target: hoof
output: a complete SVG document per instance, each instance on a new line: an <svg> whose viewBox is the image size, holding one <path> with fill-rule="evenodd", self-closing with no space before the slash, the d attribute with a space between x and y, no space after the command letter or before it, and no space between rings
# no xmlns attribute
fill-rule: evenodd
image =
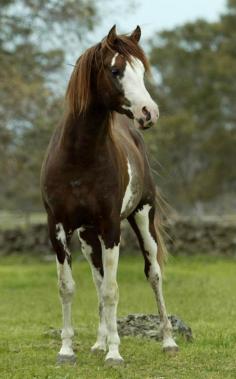
<svg viewBox="0 0 236 379"><path fill-rule="evenodd" d="M106 365L111 367L123 365L124 363L124 361L122 357L118 358L107 358L105 361L105 363Z"/></svg>
<svg viewBox="0 0 236 379"><path fill-rule="evenodd" d="M76 356L75 354L71 355L64 355L58 354L57 359L57 364L63 365L64 364L68 364L75 365L76 363Z"/></svg>
<svg viewBox="0 0 236 379"><path fill-rule="evenodd" d="M179 347L177 345L173 345L171 346L167 346L163 347L163 352L169 355L174 356L179 352Z"/></svg>

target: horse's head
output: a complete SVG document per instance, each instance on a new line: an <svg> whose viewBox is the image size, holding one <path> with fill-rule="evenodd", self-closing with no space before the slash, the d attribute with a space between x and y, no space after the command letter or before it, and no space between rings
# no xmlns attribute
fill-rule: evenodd
<svg viewBox="0 0 236 379"><path fill-rule="evenodd" d="M122 35L117 36L115 25L113 27L103 41L89 49L80 57L70 80L67 93L74 112L83 113L92 103L105 108L109 111L116 111L120 113L125 114L130 118L134 119L136 126L143 129L147 128L157 121L159 114L158 107L151 97L144 84L144 74L149 71L149 65L144 53L138 43L141 36L141 30L138 25L130 36Z"/></svg>
<svg viewBox="0 0 236 379"><path fill-rule="evenodd" d="M141 36L141 30L139 25L130 36L117 36L115 27L114 25L102 43L103 67L98 78L98 89L99 95L107 107L120 113L126 114L130 118L134 119L137 126L143 129L147 128L157 121L159 114L158 107L151 97L144 84L144 73L149 70L148 62L143 51L138 44Z"/></svg>

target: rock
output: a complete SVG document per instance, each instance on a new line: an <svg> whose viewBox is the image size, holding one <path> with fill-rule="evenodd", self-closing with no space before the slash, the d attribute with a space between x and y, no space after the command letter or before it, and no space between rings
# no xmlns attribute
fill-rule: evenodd
<svg viewBox="0 0 236 379"><path fill-rule="evenodd" d="M161 339L160 332L160 319L158 315L148 314L129 314L128 316L121 318L117 320L118 327L118 331L120 336L136 336L149 338L159 340ZM181 319L174 315L167 316L172 324L174 334L183 336L187 341L192 341L193 339L192 331L190 327L184 323ZM60 329L56 329L53 327L49 327L44 331L43 335L50 338L55 339L60 339L61 331ZM74 329L75 335L78 335L78 330Z"/></svg>
<svg viewBox="0 0 236 379"><path fill-rule="evenodd" d="M118 319L118 330L120 336L133 336L144 337L159 340L161 339L160 332L160 319L158 315L154 315L150 314L151 315L137 314L131 314L123 318ZM174 334L177 335L181 335L188 341L192 341L193 339L192 331L190 327L186 325L183 321L174 315L168 316L168 317L172 325Z"/></svg>

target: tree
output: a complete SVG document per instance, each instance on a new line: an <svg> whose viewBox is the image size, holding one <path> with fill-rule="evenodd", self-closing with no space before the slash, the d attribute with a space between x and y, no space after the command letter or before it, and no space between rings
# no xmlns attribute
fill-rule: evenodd
<svg viewBox="0 0 236 379"><path fill-rule="evenodd" d="M96 0L60 0L56 2L52 0L0 0L0 142L0 151L1 155L0 166L0 186L1 190L0 207L25 209L30 207L34 209L39 207L40 202L39 187L39 172L42 156L53 127L59 119L59 109L58 105L61 101L61 96L58 91L57 86L53 85L53 76L64 68L65 51L63 46L68 45L70 38L77 36L77 43L82 35L93 28L94 24L98 21L98 9Z"/></svg>
<svg viewBox="0 0 236 379"><path fill-rule="evenodd" d="M152 143L153 152L157 154L160 160L170 174L166 181L162 180L162 184L172 202L180 209L185 205L192 206L199 201L207 201L212 200L226 191L233 192L236 188L236 168L233 162L235 160L236 124L235 108L236 84L233 79L236 75L236 55L235 51L236 39L235 25L236 21L236 0L229 0L227 12L220 18L219 22L211 23L201 20L181 26L169 31L164 31L157 35L151 44L151 63L160 76L158 89L154 91L154 95L160 104L161 117L159 130L154 132L156 144Z"/></svg>

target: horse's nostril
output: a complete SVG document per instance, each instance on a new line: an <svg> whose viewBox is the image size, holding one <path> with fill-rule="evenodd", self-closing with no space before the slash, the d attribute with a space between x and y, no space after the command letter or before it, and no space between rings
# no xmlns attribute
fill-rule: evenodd
<svg viewBox="0 0 236 379"><path fill-rule="evenodd" d="M142 108L142 111L146 117L146 121L150 121L151 119L151 113L149 112L145 106Z"/></svg>
<svg viewBox="0 0 236 379"><path fill-rule="evenodd" d="M142 109L142 112L145 114L143 115L147 115L148 111L145 105Z"/></svg>
<svg viewBox="0 0 236 379"><path fill-rule="evenodd" d="M139 124L143 127L144 125L144 120L141 118L138 119Z"/></svg>

